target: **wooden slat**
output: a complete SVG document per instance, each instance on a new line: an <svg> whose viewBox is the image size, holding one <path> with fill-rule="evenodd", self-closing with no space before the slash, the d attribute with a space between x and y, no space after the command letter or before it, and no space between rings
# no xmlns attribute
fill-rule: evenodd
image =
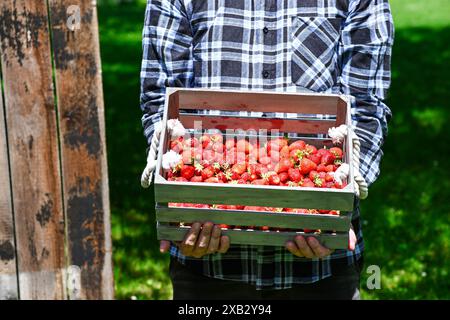
<svg viewBox="0 0 450 320"><path fill-rule="evenodd" d="M63 272L65 266L64 251L64 224L61 195L56 118L52 82L52 69L49 38L47 8L45 1L16 0L16 1L0 1L0 28L1 54L5 95L5 104L11 167L13 203L15 211L15 227L17 241L20 299L63 299L65 295Z"/></svg>
<svg viewBox="0 0 450 320"><path fill-rule="evenodd" d="M178 118L181 121L185 128L194 128L194 121L201 121L201 125L203 129L217 129L224 131L228 129L257 130L278 130L281 132L308 134L327 134L329 128L336 126L336 120L310 120L300 119L302 120L286 119L252 118L225 116L198 115L192 114L180 114Z"/></svg>
<svg viewBox="0 0 450 320"><path fill-rule="evenodd" d="M321 114L336 115L337 104L341 97L334 95L312 94L304 94L286 93L282 94L270 92L256 92L225 90L183 89L177 89L173 94L179 96L179 109L194 109L192 110L202 109L240 111L273 112L316 114Z"/></svg>
<svg viewBox="0 0 450 320"><path fill-rule="evenodd" d="M49 0L53 46L56 71L56 84L59 113L64 195L68 234L67 238L69 259L69 264L79 266L81 270L81 290L76 298L85 299L113 299L113 280L111 254L109 195L107 171L104 114L97 18L95 3L90 0ZM81 18L80 30L70 31L66 24L68 17L66 11L70 5L79 6Z"/></svg>
<svg viewBox="0 0 450 320"><path fill-rule="evenodd" d="M201 203L212 204L217 203L235 205L261 206L291 208L298 208L331 210L352 211L354 202L354 194L351 190L343 189L297 188L265 186L197 183L167 182L156 173L155 188L155 201L162 203L170 202L179 203Z"/></svg>
<svg viewBox="0 0 450 320"><path fill-rule="evenodd" d="M11 199L10 180L7 149L6 136L2 91L0 87L0 300L11 299L18 299L18 282L16 268L16 257L14 239L13 215ZM0 84L1 82L1 67L0 69Z"/></svg>
<svg viewBox="0 0 450 320"><path fill-rule="evenodd" d="M342 231L348 231L350 226L350 216L339 216L315 214L300 214L286 213L264 212L241 211L235 210L203 209L189 208L181 208L175 207L171 208L163 207L156 207L156 219L160 222L183 222L187 223L198 222L212 222L215 224L223 224L245 226L265 226L296 229L314 229Z"/></svg>
<svg viewBox="0 0 450 320"><path fill-rule="evenodd" d="M259 245L272 246L285 246L286 241L294 239L294 237L298 235L311 236L316 238L325 246L331 249L347 249L348 245L348 232L332 234L309 234L290 232L260 231L232 230L222 230L222 234L230 236L230 244L237 244ZM157 229L158 233L158 239L161 240L182 241L188 230L187 228L181 228L159 224Z"/></svg>

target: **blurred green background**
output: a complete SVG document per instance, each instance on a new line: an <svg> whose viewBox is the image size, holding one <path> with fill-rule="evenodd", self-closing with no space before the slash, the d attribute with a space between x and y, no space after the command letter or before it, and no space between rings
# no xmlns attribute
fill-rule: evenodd
<svg viewBox="0 0 450 320"><path fill-rule="evenodd" d="M449 299L450 232L449 228L450 206L449 196L450 180L449 160L450 132L448 125L450 112L450 0L390 0L396 26L395 45L392 66L392 85L387 103L394 113L384 151L381 176L371 189L369 198L361 203L366 246L366 267L373 264L380 266L382 275L382 290L368 290L365 285L368 274L363 273L362 286L363 299ZM143 137L140 120L139 97L139 73L141 61L141 35L144 18L145 0L104 0L99 2L99 16L105 99L110 180L116 297L120 299L171 299L172 290L168 275L168 257L159 253L155 232L152 190L141 190L139 180L141 171L145 164L146 143Z"/></svg>

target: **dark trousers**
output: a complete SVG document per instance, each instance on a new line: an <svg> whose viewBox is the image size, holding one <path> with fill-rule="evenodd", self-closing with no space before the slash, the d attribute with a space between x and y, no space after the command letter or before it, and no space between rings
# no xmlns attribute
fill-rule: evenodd
<svg viewBox="0 0 450 320"><path fill-rule="evenodd" d="M304 284L294 285L291 289L277 290L256 290L254 286L248 284L235 281L221 280L208 277L195 273L184 266L175 259L171 257L170 266L170 276L173 287L173 296L174 300L275 300L360 300L360 294L359 292L360 272L356 266L351 265L338 275L334 275L330 277L312 284Z"/></svg>

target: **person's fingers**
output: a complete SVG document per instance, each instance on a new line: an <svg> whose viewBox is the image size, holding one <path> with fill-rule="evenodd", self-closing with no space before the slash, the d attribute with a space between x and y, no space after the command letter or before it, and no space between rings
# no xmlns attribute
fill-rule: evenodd
<svg viewBox="0 0 450 320"><path fill-rule="evenodd" d="M160 243L160 251L161 253L165 253L169 251L170 247L170 241L165 240L161 240Z"/></svg>
<svg viewBox="0 0 450 320"><path fill-rule="evenodd" d="M303 236L296 236L295 238L295 242L297 245L301 254L305 257L311 259L315 257L315 256L308 244Z"/></svg>
<svg viewBox="0 0 450 320"><path fill-rule="evenodd" d="M350 251L354 251L357 242L357 238L353 230L354 229L350 229L349 234L349 241L348 248Z"/></svg>
<svg viewBox="0 0 450 320"><path fill-rule="evenodd" d="M217 252L220 253L226 253L228 250L230 246L230 241L228 236L221 236L220 239L220 244L219 248Z"/></svg>
<svg viewBox="0 0 450 320"><path fill-rule="evenodd" d="M218 225L215 225L212 231L211 237L208 248L207 253L207 254L211 254L217 252L219 248L220 243L221 229Z"/></svg>
<svg viewBox="0 0 450 320"><path fill-rule="evenodd" d="M192 251L194 250L195 245L197 241L198 236L201 229L201 224L199 223L193 223L190 229L186 235L180 246L181 252L183 255L188 256L192 255Z"/></svg>
<svg viewBox="0 0 450 320"><path fill-rule="evenodd" d="M285 246L288 251L289 251L296 256L300 257L304 257L299 250L296 244L292 241L287 241Z"/></svg>
<svg viewBox="0 0 450 320"><path fill-rule="evenodd" d="M312 250L315 256L321 258L323 258L331 254L331 250L321 245L318 240L314 237L308 237L307 240L309 246Z"/></svg>
<svg viewBox="0 0 450 320"><path fill-rule="evenodd" d="M207 251L209 244L213 227L214 227L214 224L210 222L207 222L203 224L202 229L198 238L198 240L192 252L192 255L197 258L199 258L205 255Z"/></svg>

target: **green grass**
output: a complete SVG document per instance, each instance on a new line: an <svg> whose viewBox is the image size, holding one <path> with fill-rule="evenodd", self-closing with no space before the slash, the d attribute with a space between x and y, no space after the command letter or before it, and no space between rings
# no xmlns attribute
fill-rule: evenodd
<svg viewBox="0 0 450 320"><path fill-rule="evenodd" d="M371 189L369 199L362 202L366 248L366 266L374 264L380 266L382 275L382 290L363 290L363 299L449 299L450 232L449 227L450 208L449 201L450 173L447 168L450 142L450 131L446 124L450 119L449 99L450 49L450 2L446 0L391 0L396 26L396 36L393 61L393 81L388 100L394 116L390 125L389 136L385 145L381 176ZM145 5L144 1L118 5L103 1L99 7L99 15L106 112L108 151L110 179L116 298L128 299L134 296L139 299L168 299L173 294L167 274L168 257L159 253L155 235L152 190L141 190L139 182L140 174L145 162L146 143L142 134L139 105L139 72L141 60L141 34ZM367 274L363 273L362 287L365 288Z"/></svg>

